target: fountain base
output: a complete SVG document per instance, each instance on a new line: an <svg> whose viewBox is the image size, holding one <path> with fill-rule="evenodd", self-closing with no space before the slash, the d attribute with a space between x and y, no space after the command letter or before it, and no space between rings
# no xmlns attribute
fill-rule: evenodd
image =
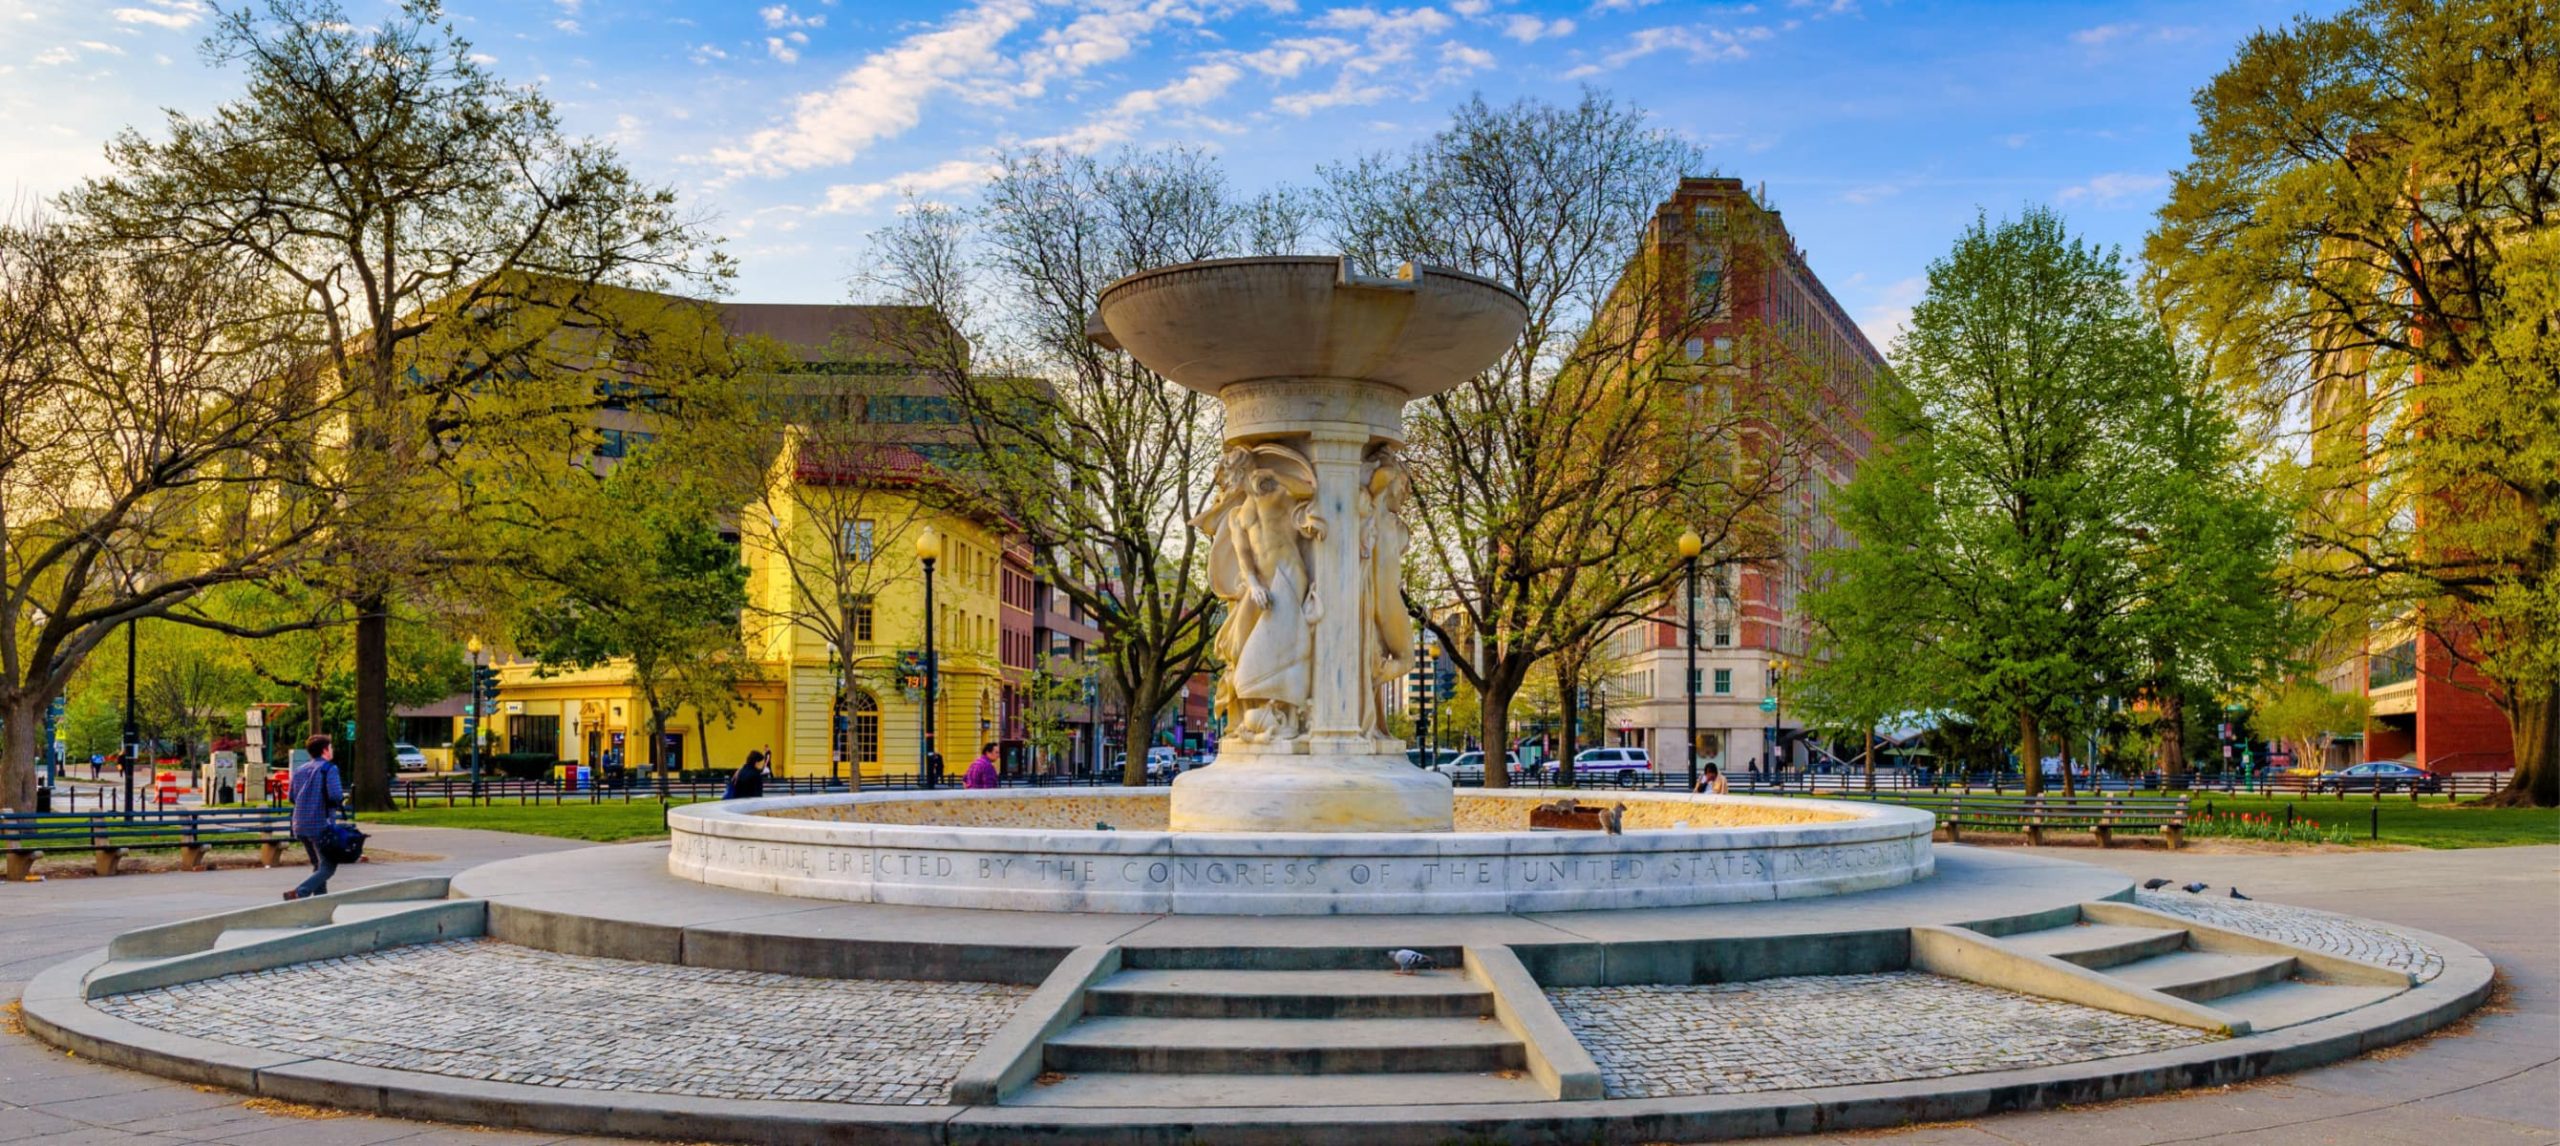
<svg viewBox="0 0 2560 1146"><path fill-rule="evenodd" d="M1401 755L1332 756L1228 752L1216 764L1177 776L1170 797L1170 827L1174 832L1399 833L1451 832L1454 800L1451 782L1440 774L1416 768Z"/></svg>

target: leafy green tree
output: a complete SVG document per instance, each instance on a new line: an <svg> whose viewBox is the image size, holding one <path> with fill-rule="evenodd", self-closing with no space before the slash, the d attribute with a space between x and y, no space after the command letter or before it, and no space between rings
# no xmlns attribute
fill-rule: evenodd
<svg viewBox="0 0 2560 1146"><path fill-rule="evenodd" d="M2145 653L2207 641L2218 612L2170 600L2175 593L2265 594L2275 536L2199 525L2266 518L2262 495L2233 480L2234 451L2193 392L2168 337L2135 306L2117 257L2069 237L2059 216L2034 209L2015 222L1976 222L1929 272L1929 288L1893 353L1892 376L1876 388L1873 405L1878 447L1840 498L1840 518L1856 545L1823 555L1824 580L1806 603L1830 650L1808 667L1811 691L1826 712L1863 719L1876 711L1951 710L1978 724L2012 727L2026 789L2038 792L2049 727L2103 695L2128 696L2157 672ZM2202 584L2181 581L2197 563L2222 560L2207 549L2245 542L2245 553Z"/></svg>
<svg viewBox="0 0 2560 1146"><path fill-rule="evenodd" d="M662 794L667 772L682 764L662 757L669 717L690 706L707 727L713 718L730 719L740 701L739 686L758 672L744 645L741 621L746 605L746 573L734 544L721 538L714 506L705 503L654 451L625 463L590 491L596 503L580 514L587 528L577 536L556 538L547 556L529 573L547 594L519 614L514 635L517 648L538 662L538 674L623 661L649 718L651 758L659 765Z"/></svg>
<svg viewBox="0 0 2560 1146"><path fill-rule="evenodd" d="M2259 692L2251 709L2252 726L2271 739L2296 747L2297 766L2318 766L2322 757L2322 749L2333 735L2362 731L2372 705L2362 694L2333 691L2311 680L2295 679Z"/></svg>
<svg viewBox="0 0 2560 1146"><path fill-rule="evenodd" d="M204 47L210 61L244 73L245 94L204 117L172 111L160 137L125 131L107 149L113 171L65 197L72 218L123 243L218 256L257 267L300 327L288 348L332 396L347 398L330 467L358 495L333 501L328 560L307 574L335 573L352 611L357 738L346 760L356 807L389 808L390 627L397 600L431 600L438 575L493 565L476 526L496 516L543 514L598 405L620 399L596 375L648 362L686 338L633 320L640 301L613 285L714 292L727 270L670 190L637 181L606 145L564 134L546 97L492 75L431 0L409 0L380 17L351 15L333 0L272 0L221 12Z"/></svg>
<svg viewBox="0 0 2560 1146"><path fill-rule="evenodd" d="M2560 28L2543 5L2499 0L2368 1L2251 36L2229 66L2197 94L2191 163L2179 172L2146 249L2151 294L2187 337L2208 352L2212 378L2268 432L2306 428L2291 471L2308 504L2293 580L2329 625L2336 646L2359 650L2376 630L2413 625L2469 672L2445 674L2458 686L2483 690L2507 713L2517 769L2496 803L2560 804L2560 366L2560 138L2550 123L2560 100Z"/></svg>

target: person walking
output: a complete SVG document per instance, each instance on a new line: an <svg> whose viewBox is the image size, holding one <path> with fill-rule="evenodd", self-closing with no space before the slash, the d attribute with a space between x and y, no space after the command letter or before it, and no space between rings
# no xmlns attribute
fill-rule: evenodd
<svg viewBox="0 0 2560 1146"><path fill-rule="evenodd" d="M964 789L992 789L999 786L999 771L995 762L996 744L991 742L983 745L980 753L967 768L964 777Z"/></svg>
<svg viewBox="0 0 2560 1146"><path fill-rule="evenodd" d="M1703 794L1728 794L1729 786L1718 765L1712 761L1705 763L1694 791Z"/></svg>
<svg viewBox="0 0 2560 1146"><path fill-rule="evenodd" d="M767 754L760 750L750 752L741 768L731 777L725 799L747 799L760 798L763 794L765 780L769 773L765 766L768 759Z"/></svg>
<svg viewBox="0 0 2560 1146"><path fill-rule="evenodd" d="M291 835L304 847L312 866L312 874L294 889L285 892L282 898L287 901L327 894L327 884L338 865L324 841L345 798L344 784L332 758L334 749L331 737L315 734L304 745L308 758L290 772Z"/></svg>

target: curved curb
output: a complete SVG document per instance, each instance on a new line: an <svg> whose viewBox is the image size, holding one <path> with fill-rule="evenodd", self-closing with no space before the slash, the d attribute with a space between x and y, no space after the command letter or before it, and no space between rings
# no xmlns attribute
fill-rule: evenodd
<svg viewBox="0 0 2560 1146"><path fill-rule="evenodd" d="M99 1012L81 997L81 977L105 959L103 950L48 969L29 983L22 998L24 1025L43 1042L115 1065L274 1098L398 1117L572 1133L811 1144L849 1140L967 1146L1034 1140L1053 1143L1253 1143L1496 1142L1561 1146L1602 1142L1698 1141L1882 1127L2144 1096L2193 1087L2221 1085L2323 1065L2424 1034L2470 1012L2488 995L2494 968L2478 951L2446 937L2394 927L2444 954L2445 971L2397 996L2344 1014L2270 1032L2195 1046L2067 1065L1915 1081L1735 1095L1432 1107L1214 1109L861 1106L581 1090L479 1081L359 1066L248 1048L154 1030Z"/></svg>

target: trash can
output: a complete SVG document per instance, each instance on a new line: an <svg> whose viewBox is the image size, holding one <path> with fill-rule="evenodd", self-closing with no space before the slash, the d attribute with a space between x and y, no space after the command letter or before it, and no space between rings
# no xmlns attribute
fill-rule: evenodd
<svg viewBox="0 0 2560 1146"><path fill-rule="evenodd" d="M39 813L48 813L52 811L53 789L50 785L37 787L34 810Z"/></svg>

